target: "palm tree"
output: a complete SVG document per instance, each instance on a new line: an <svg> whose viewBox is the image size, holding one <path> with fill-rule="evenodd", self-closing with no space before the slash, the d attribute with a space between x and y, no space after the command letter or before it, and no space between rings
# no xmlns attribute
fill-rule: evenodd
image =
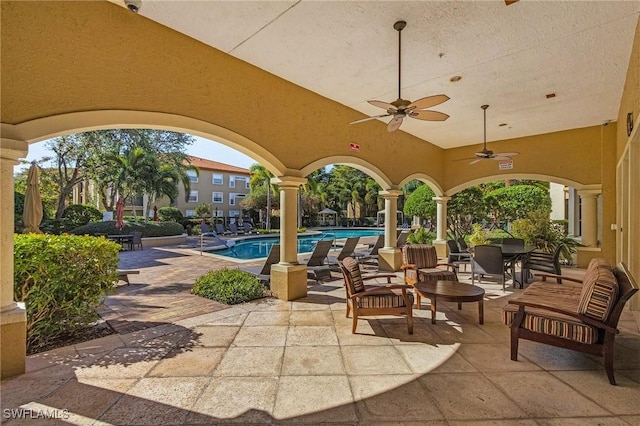
<svg viewBox="0 0 640 426"><path fill-rule="evenodd" d="M250 166L249 170L251 174L250 182L249 182L251 191L258 191L258 188L264 187L266 192L266 206L265 223L265 227L268 231L270 228L270 224L271 200L272 194L277 194L279 190L278 186L271 183L271 180L274 176L268 169L257 163Z"/></svg>

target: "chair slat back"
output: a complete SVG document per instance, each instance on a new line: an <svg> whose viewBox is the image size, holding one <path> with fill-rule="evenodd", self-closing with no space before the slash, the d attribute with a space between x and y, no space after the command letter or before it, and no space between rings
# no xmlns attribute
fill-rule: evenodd
<svg viewBox="0 0 640 426"><path fill-rule="evenodd" d="M353 257L347 257L338 263L339 265L345 281L345 286L348 297L365 290L365 288L358 262Z"/></svg>
<svg viewBox="0 0 640 426"><path fill-rule="evenodd" d="M477 273L499 275L504 273L504 263L501 248L497 246L483 245L474 246L474 253L472 259L472 270Z"/></svg>
<svg viewBox="0 0 640 426"><path fill-rule="evenodd" d="M436 268L438 261L437 252L434 246L423 244L410 244L405 246L402 248L403 256L403 260L405 264L411 264L416 265L417 268Z"/></svg>
<svg viewBox="0 0 640 426"><path fill-rule="evenodd" d="M321 240L317 242L313 252L307 263L307 266L321 266L323 265L332 246L333 242L332 240Z"/></svg>
<svg viewBox="0 0 640 426"><path fill-rule="evenodd" d="M349 237L351 238L347 238L340 252L337 257L338 261L342 260L347 257L352 255L359 241L359 237Z"/></svg>
<svg viewBox="0 0 640 426"><path fill-rule="evenodd" d="M271 266L274 264L279 263L280 259L280 244L274 244L271 248L268 256L266 260L260 273L262 275L270 275L271 271Z"/></svg>

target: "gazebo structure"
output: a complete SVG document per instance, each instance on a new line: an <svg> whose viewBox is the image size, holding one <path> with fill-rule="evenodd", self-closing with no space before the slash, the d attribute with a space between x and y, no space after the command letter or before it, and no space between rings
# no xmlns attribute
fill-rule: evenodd
<svg viewBox="0 0 640 426"><path fill-rule="evenodd" d="M241 2L144 2L136 15L121 0L94 2L2 2L0 196L3 201L0 211L0 293L2 378L24 372L25 314L13 299L13 166L26 155L30 144L66 134L109 128L152 128L183 132L215 140L249 155L275 175L272 181L279 185L281 217L280 262L271 268L271 291L281 299L292 300L307 295L306 267L297 263L297 194L309 174L329 164L346 164L365 172L379 184L385 205L385 245L378 253L381 270L399 270L402 260L395 236L399 189L414 178L427 183L434 192L437 205L437 245L442 256L445 250L447 202L459 191L482 182L509 179L538 179L571 186L579 196L582 247L578 253L578 266L585 266L594 256L627 263L634 276L640 277L640 47L639 6L638 2L506 2L436 2L266 2L259 8L243 7ZM451 117L442 123L406 119L397 131L387 132L388 117L357 124L351 122L384 112L366 101L375 99L392 102L400 85L409 100L443 93L452 99L436 108ZM465 162L481 149L482 104L491 104L488 135L491 151L520 153L502 169L497 161ZM404 80L398 86L388 78L398 70L397 36L391 16L410 20L404 32ZM640 311L640 297L630 307Z"/></svg>
<svg viewBox="0 0 640 426"><path fill-rule="evenodd" d="M321 217L321 225L326 227L327 223L327 216L331 217L332 216L333 216L332 220L330 217L328 225L333 226L337 225L337 212L329 208L325 208L318 213Z"/></svg>

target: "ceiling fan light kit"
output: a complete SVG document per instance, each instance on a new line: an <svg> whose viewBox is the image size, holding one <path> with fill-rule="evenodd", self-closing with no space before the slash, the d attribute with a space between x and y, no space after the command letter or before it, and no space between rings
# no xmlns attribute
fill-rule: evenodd
<svg viewBox="0 0 640 426"><path fill-rule="evenodd" d="M441 112L428 110L426 109L448 101L449 97L443 94L426 97L417 100L413 102L402 99L401 94L401 32L406 26L406 21L396 21L393 28L398 32L398 99L390 103L376 100L371 100L367 102L372 105L386 110L385 114L376 115L353 121L349 124L354 124L378 118L389 117L393 117L389 122L386 129L390 132L397 130L403 122L405 117L409 117L426 121L445 121L449 116Z"/></svg>

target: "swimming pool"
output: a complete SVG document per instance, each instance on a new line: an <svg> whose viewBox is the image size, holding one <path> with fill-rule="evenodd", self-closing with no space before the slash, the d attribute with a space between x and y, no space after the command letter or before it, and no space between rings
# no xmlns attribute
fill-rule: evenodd
<svg viewBox="0 0 640 426"><path fill-rule="evenodd" d="M214 254L233 258L246 260L267 257L273 245L280 242L279 236L267 236L263 237L252 237L244 239L237 239L233 247L221 250L207 251ZM328 229L324 230L318 230L320 233L312 235L304 235L298 236L298 253L307 253L312 252L317 241L322 240L329 240L342 239L352 237L365 237L382 235L385 230L375 229Z"/></svg>

